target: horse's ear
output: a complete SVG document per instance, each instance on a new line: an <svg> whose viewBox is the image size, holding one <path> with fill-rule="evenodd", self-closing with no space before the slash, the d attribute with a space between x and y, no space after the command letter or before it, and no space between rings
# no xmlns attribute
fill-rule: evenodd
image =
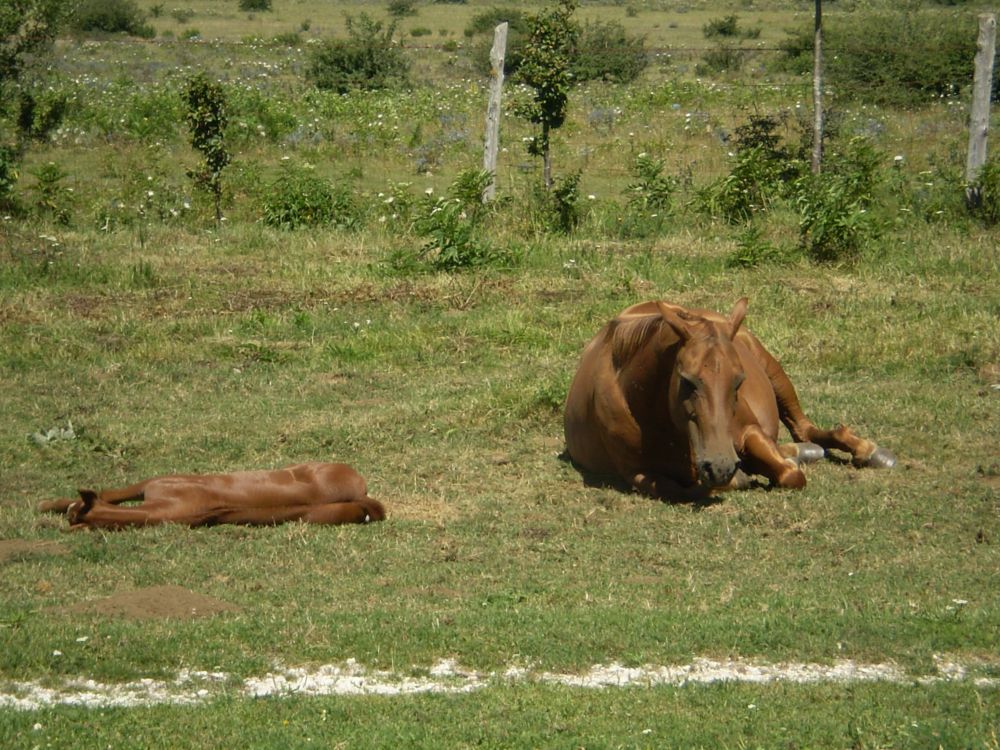
<svg viewBox="0 0 1000 750"><path fill-rule="evenodd" d="M678 336L684 342L688 341L692 335L692 331L685 318L680 315L661 301L657 301L657 305L662 318Z"/></svg>
<svg viewBox="0 0 1000 750"><path fill-rule="evenodd" d="M742 296L735 304L730 314L729 318L731 337L734 339L745 318L748 305L748 299Z"/></svg>

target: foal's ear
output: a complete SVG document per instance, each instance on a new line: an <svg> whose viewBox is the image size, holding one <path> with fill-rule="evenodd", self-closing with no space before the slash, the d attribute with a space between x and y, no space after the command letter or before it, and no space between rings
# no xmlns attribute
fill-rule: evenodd
<svg viewBox="0 0 1000 750"><path fill-rule="evenodd" d="M745 318L748 305L748 299L742 296L735 304L730 314L729 318L731 337L734 339Z"/></svg>
<svg viewBox="0 0 1000 750"><path fill-rule="evenodd" d="M682 313L678 313L662 302L656 302L662 318L678 336L680 340L686 342L691 338L692 332L688 323L689 318Z"/></svg>

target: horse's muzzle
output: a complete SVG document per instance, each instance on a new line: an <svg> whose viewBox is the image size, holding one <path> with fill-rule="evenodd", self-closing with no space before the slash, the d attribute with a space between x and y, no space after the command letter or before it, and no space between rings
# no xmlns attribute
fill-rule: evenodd
<svg viewBox="0 0 1000 750"><path fill-rule="evenodd" d="M718 461L705 460L698 462L697 467L698 479L700 484L713 488L724 486L730 482L736 473L738 466L736 462L726 460Z"/></svg>

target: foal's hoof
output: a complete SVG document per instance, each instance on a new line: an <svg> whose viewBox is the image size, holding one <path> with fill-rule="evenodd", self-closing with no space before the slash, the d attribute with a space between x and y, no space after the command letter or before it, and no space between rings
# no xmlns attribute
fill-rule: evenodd
<svg viewBox="0 0 1000 750"><path fill-rule="evenodd" d="M892 452L887 449L878 446L876 449L868 458L857 463L859 467L882 468L892 468L896 462L896 458Z"/></svg>
<svg viewBox="0 0 1000 750"><path fill-rule="evenodd" d="M815 443L809 442L795 443L797 451L795 458L798 464L802 464L813 463L822 459L825 457L825 451L823 447Z"/></svg>

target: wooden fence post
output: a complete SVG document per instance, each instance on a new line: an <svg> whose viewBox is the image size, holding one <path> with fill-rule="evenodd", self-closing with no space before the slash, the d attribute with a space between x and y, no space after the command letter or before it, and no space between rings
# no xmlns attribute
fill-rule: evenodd
<svg viewBox="0 0 1000 750"><path fill-rule="evenodd" d="M496 168L498 151L502 88L504 77L504 64L508 25L505 21L495 28L493 45L490 52L491 78L489 100L487 109L483 169L490 174L490 181L483 192L482 201L486 203L495 197L496 187Z"/></svg>
<svg viewBox="0 0 1000 750"><path fill-rule="evenodd" d="M824 128L823 119L823 88L822 84L823 68L822 43L822 0L815 0L814 41L813 99L814 111L814 120L811 170L813 174L819 174L821 170Z"/></svg>
<svg viewBox="0 0 1000 750"><path fill-rule="evenodd" d="M969 128L969 141L966 172L966 200L969 207L976 207L981 199L979 192L973 185L987 159L987 138L989 126L992 76L995 54L996 28L996 16L990 13L980 15L972 99Z"/></svg>

